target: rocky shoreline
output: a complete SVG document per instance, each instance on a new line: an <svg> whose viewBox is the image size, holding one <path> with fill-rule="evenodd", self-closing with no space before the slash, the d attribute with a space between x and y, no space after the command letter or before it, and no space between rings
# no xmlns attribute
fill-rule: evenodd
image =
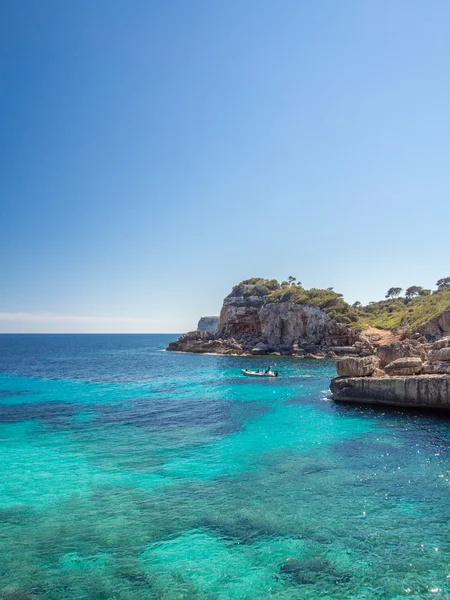
<svg viewBox="0 0 450 600"><path fill-rule="evenodd" d="M310 359L335 359L338 376L330 382L334 400L427 407L450 408L450 310L446 310L415 330L395 336L391 334L379 335L363 334L334 320L320 308L287 301L272 303L267 295L248 295L250 287L240 283L225 300L219 317L203 317L199 322L197 330L186 333L168 346L167 351L215 354L233 356L287 356Z"/></svg>
<svg viewBox="0 0 450 600"><path fill-rule="evenodd" d="M339 377L333 379L330 385L334 400L340 401L420 408L427 408L450 409L450 375L417 375L419 376L393 377Z"/></svg>
<svg viewBox="0 0 450 600"><path fill-rule="evenodd" d="M331 390L335 400L417 407L450 409L450 335L430 344L409 340L379 347L373 356L365 358L348 358L337 361L337 369L339 377L332 379Z"/></svg>
<svg viewBox="0 0 450 600"><path fill-rule="evenodd" d="M270 303L265 296L239 296L226 297L219 317L204 317L200 319L197 330L186 333L168 346L167 350L183 352L250 356L277 355L311 358L336 358L340 356L355 355L367 356L373 353L374 347L368 338L356 331L337 322L319 308L291 302Z"/></svg>
<svg viewBox="0 0 450 600"><path fill-rule="evenodd" d="M301 346L295 342L290 348L277 345L271 345L261 340L249 340L244 337L233 338L226 338L203 331L196 330L184 334L175 341L170 343L167 350L177 352L199 353L253 357L258 356L289 356L300 358L322 359L327 358L335 359L341 356L369 356L373 349L369 342L357 342L352 346L323 346L305 343Z"/></svg>

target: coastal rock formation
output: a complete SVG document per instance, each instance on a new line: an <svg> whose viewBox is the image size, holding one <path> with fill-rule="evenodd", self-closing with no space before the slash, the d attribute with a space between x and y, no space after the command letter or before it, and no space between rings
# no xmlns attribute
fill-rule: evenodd
<svg viewBox="0 0 450 600"><path fill-rule="evenodd" d="M450 375L417 375L418 376L376 378L372 377L359 377L355 378L339 377L333 379L331 383L331 389L334 399L361 403L382 404L412 407L433 408L441 408L450 409Z"/></svg>
<svg viewBox="0 0 450 600"><path fill-rule="evenodd" d="M448 336L440 339L432 344L431 347L432 350L439 350L445 348L449 348L450 346L450 336Z"/></svg>
<svg viewBox="0 0 450 600"><path fill-rule="evenodd" d="M444 348L434 349L430 350L428 357L429 361L434 362L446 361L450 361L450 347L442 347Z"/></svg>
<svg viewBox="0 0 450 600"><path fill-rule="evenodd" d="M200 332L204 332L211 333L215 334L218 330L219 326L219 317L215 316L208 316L204 317L201 317L198 323L197 328Z"/></svg>
<svg viewBox="0 0 450 600"><path fill-rule="evenodd" d="M422 360L419 358L408 357L410 358L401 358L397 359L385 366L384 370L388 375L393 376L403 376L414 375L419 374L422 370Z"/></svg>
<svg viewBox="0 0 450 600"><path fill-rule="evenodd" d="M215 335L196 330L183 335L175 341L170 343L167 350L172 351L199 353L224 354L227 355L239 355L243 353L242 347L233 339L226 340L217 339Z"/></svg>
<svg viewBox="0 0 450 600"><path fill-rule="evenodd" d="M406 339L379 346L376 350L376 355L383 369L370 367L365 365L366 358L348 358L336 361L339 377L332 380L331 388L334 399L356 401L364 403L375 403L419 407L450 408L450 336L446 336L429 345L415 339Z"/></svg>
<svg viewBox="0 0 450 600"><path fill-rule="evenodd" d="M426 351L425 346L416 340L405 339L401 341L396 341L392 343L378 346L375 352L380 361L380 367L383 368L390 363L398 359L405 358L419 358L422 360L426 360Z"/></svg>
<svg viewBox="0 0 450 600"><path fill-rule="evenodd" d="M263 299L247 298L244 304L243 299L231 298L224 300L220 315L219 334L224 337L240 337L249 335L257 336L261 334L261 322L259 316L259 312L263 302ZM242 304L240 304L235 300L241 300Z"/></svg>
<svg viewBox="0 0 450 600"><path fill-rule="evenodd" d="M264 344L268 351L280 349L290 353L295 352L300 347L308 351L323 348L336 353L337 348L349 349L350 353L360 353L366 345L358 333L338 323L318 308L286 302L280 303L264 303L264 299L260 297L233 297L225 299L221 312L220 318L219 335L224 338L233 337L241 342L245 347L256 348L258 343ZM352 347L355 342L360 342L360 348Z"/></svg>
<svg viewBox="0 0 450 600"><path fill-rule="evenodd" d="M378 367L380 360L373 356L368 356L366 357L350 357L338 359L336 365L339 376L344 377L368 377L372 375Z"/></svg>
<svg viewBox="0 0 450 600"><path fill-rule="evenodd" d="M332 352L337 356L342 355L346 356L351 355L356 355L361 354L362 350L358 345L357 347L358 342L356 342L354 346L340 346L330 347L328 351Z"/></svg>
<svg viewBox="0 0 450 600"><path fill-rule="evenodd" d="M412 332L412 334L417 333L425 337L429 341L437 340L442 337L450 335L450 309L449 309L442 312L438 315L422 325L416 328Z"/></svg>
<svg viewBox="0 0 450 600"><path fill-rule="evenodd" d="M428 353L428 360L423 367L423 372L431 374L445 374L450 373L450 335L433 343Z"/></svg>
<svg viewBox="0 0 450 600"><path fill-rule="evenodd" d="M205 317L200 319L197 332L190 332L169 345L168 350L191 352L212 352L236 354L261 355L277 353L284 355L319 358L351 355L366 356L373 353L373 347L369 340L353 329L339 323L319 307L286 300L276 302L270 295L270 287L284 291L277 282L266 281L265 285L249 285L244 282L234 287L232 293L224 299L218 323L215 317ZM339 301L339 295L329 291L324 291L327 302L335 303Z"/></svg>
<svg viewBox="0 0 450 600"><path fill-rule="evenodd" d="M444 362L437 362L425 363L422 369L422 373L427 374L450 374L450 361Z"/></svg>

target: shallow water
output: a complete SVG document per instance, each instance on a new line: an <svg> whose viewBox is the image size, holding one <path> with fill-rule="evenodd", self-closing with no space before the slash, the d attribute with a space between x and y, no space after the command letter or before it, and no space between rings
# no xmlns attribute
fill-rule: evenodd
<svg viewBox="0 0 450 600"><path fill-rule="evenodd" d="M0 336L0 598L11 600L48 599L52 600L223 599L323 599L450 598L449 485L450 481L449 420L443 415L333 404L329 399L329 379L336 373L333 362L276 358L281 377L276 380L256 380L240 377L240 368L266 365L268 360L174 354L161 351L174 336L5 336Z"/></svg>

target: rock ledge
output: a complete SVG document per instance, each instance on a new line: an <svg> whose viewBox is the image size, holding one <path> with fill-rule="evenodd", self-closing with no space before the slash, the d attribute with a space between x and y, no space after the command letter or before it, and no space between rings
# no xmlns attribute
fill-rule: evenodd
<svg viewBox="0 0 450 600"><path fill-rule="evenodd" d="M450 375L415 375L417 376L393 377L337 377L331 380L331 389L334 399L338 400L372 404L393 405L407 407L450 409Z"/></svg>

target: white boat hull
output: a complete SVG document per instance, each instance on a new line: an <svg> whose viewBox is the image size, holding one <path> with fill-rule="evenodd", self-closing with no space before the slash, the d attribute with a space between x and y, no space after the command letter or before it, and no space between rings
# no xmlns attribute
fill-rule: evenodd
<svg viewBox="0 0 450 600"><path fill-rule="evenodd" d="M260 373L249 371L242 370L243 375L251 377L258 377L273 378L278 376L274 373L276 372L264 373Z"/></svg>

